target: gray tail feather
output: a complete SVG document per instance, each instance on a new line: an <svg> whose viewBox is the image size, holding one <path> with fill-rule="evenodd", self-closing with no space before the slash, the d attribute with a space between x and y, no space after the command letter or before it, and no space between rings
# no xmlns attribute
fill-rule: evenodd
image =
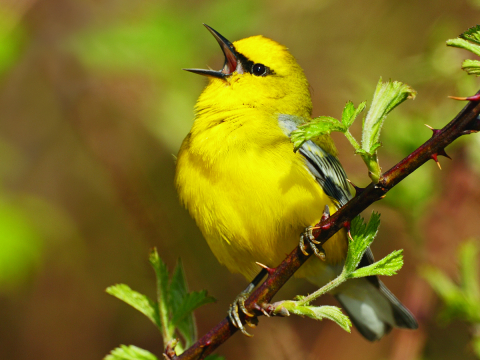
<svg viewBox="0 0 480 360"><path fill-rule="evenodd" d="M399 328L412 329L418 329L418 324L414 316L393 294L383 283L384 282L379 281L379 289L381 293L385 296L390 303L393 314L395 321L394 326Z"/></svg>
<svg viewBox="0 0 480 360"><path fill-rule="evenodd" d="M406 307L402 305L399 301L380 280L377 287L365 279L357 279L355 280L350 280L350 284L357 282L352 288L353 292L346 288L342 291L336 294L336 298L340 303L356 328L364 337L370 341L375 341L380 339L391 331L392 327L411 329L418 329L418 324L414 317ZM378 293L374 296L368 296L362 300L362 293L367 293L372 294L373 291ZM368 307L370 312L375 315L369 317L368 312L362 311L362 307ZM361 291L361 287L368 291L365 292Z"/></svg>

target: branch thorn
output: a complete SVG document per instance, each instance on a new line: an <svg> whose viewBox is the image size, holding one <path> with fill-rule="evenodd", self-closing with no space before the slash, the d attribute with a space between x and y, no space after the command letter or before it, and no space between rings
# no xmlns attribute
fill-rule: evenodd
<svg viewBox="0 0 480 360"><path fill-rule="evenodd" d="M447 154L443 148L441 150L440 148L437 152L437 154L445 157L451 160L453 159Z"/></svg>
<svg viewBox="0 0 480 360"><path fill-rule="evenodd" d="M256 262L257 265L263 268L267 271L269 275L272 275L275 271L276 269L275 268L271 268L259 262Z"/></svg>
<svg viewBox="0 0 480 360"><path fill-rule="evenodd" d="M353 187L355 191L355 195L357 196L361 194L365 189L366 188L361 188L355 185L351 180L347 179L346 179L352 186Z"/></svg>
<svg viewBox="0 0 480 360"><path fill-rule="evenodd" d="M430 156L434 161L435 161L438 166L440 170L442 169L437 157L437 153L435 153Z"/></svg>
<svg viewBox="0 0 480 360"><path fill-rule="evenodd" d="M480 101L480 94L478 94L468 97L464 97L448 96L450 98L455 100L464 101Z"/></svg>
<svg viewBox="0 0 480 360"><path fill-rule="evenodd" d="M432 137L438 134L441 130L439 129L435 129L429 125L428 124L424 124L426 127L430 129L433 133Z"/></svg>
<svg viewBox="0 0 480 360"><path fill-rule="evenodd" d="M460 134L464 135L468 135L473 133L477 133L479 131L477 130L465 130Z"/></svg>

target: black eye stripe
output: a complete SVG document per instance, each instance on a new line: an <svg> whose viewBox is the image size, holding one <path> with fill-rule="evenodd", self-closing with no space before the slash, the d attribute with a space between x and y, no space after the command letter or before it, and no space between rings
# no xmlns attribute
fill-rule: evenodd
<svg viewBox="0 0 480 360"><path fill-rule="evenodd" d="M240 61L244 70L252 75L264 77L268 75L275 74L275 72L267 66L263 64L259 63L255 63L240 53L237 53L238 60ZM266 70L263 71L259 71L264 68ZM261 69L260 68L260 67L264 67Z"/></svg>

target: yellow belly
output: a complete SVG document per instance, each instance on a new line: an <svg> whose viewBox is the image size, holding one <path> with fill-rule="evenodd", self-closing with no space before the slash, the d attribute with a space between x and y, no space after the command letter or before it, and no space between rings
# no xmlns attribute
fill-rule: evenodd
<svg viewBox="0 0 480 360"><path fill-rule="evenodd" d="M231 271L242 273L249 281L261 270L255 262L259 262L272 267L277 266L298 244L299 238L305 227L315 224L321 216L324 207L327 203L333 213L335 206L305 166L305 159L299 154L293 152L293 147L288 138L279 131L276 135L260 145L255 141L244 143L240 150L217 152L213 162L211 154L206 155L202 152L206 150L189 136L184 142L177 158L176 184L181 200L187 208L199 227L217 259ZM345 258L347 247L345 232L339 232L336 236L328 241L324 247L329 265L339 263ZM326 265L319 260L314 258L297 275L309 278Z"/></svg>

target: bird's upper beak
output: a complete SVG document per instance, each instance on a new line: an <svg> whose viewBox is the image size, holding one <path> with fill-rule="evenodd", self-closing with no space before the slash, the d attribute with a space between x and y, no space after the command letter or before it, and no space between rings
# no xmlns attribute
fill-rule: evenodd
<svg viewBox="0 0 480 360"><path fill-rule="evenodd" d="M225 58L225 62L222 70L219 71L202 69L183 69L191 72L201 75L214 77L222 79L230 75L235 71L241 66L238 55L233 45L224 37L215 30L209 26L205 24L203 24L210 32L215 38L219 44L224 54Z"/></svg>

